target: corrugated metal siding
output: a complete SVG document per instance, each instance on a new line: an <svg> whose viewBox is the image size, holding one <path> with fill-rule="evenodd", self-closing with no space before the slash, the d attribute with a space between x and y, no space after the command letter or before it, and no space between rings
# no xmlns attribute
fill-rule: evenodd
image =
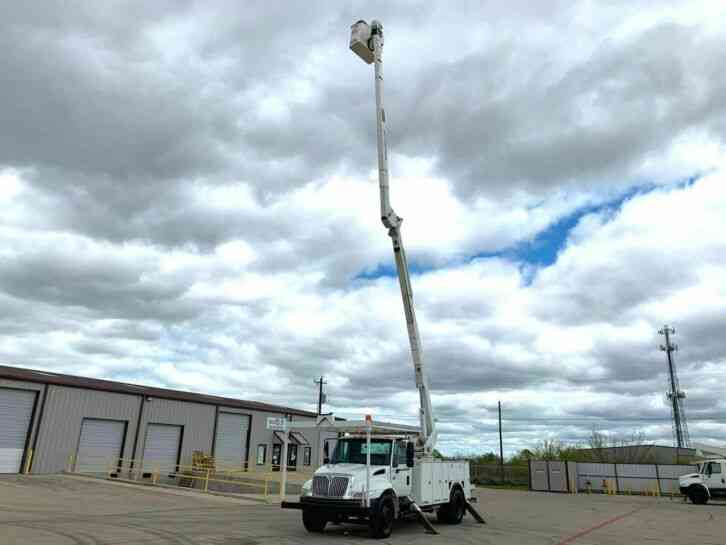
<svg viewBox="0 0 726 545"><path fill-rule="evenodd" d="M97 418L127 421L127 439L124 446L124 458L131 458L131 454L141 397L137 396L57 386L49 386L43 420L40 427L37 449L33 464L33 473L53 473L62 471L66 468L70 454L75 454L80 436L82 418Z"/></svg>
<svg viewBox="0 0 726 545"><path fill-rule="evenodd" d="M147 424L152 423L178 425L184 427L183 433L180 463L185 464L191 463L192 452L196 450L211 454L216 408L210 405L154 398L146 401L142 418L142 425L137 452L139 458L143 451Z"/></svg>

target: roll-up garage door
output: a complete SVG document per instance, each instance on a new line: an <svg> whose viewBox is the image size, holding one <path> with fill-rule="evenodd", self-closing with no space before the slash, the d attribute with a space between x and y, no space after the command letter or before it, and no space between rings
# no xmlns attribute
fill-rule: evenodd
<svg viewBox="0 0 726 545"><path fill-rule="evenodd" d="M76 459L76 471L96 473L104 472L122 456L121 452L126 428L126 422L121 421L85 418L82 422L81 432Z"/></svg>
<svg viewBox="0 0 726 545"><path fill-rule="evenodd" d="M175 472L178 461L182 431L182 427L177 425L155 424L149 424L147 427L143 459L144 471L153 470L157 468L163 472Z"/></svg>
<svg viewBox="0 0 726 545"><path fill-rule="evenodd" d="M220 412L218 416L215 444L215 460L217 467L241 467L246 458L246 449L247 431L249 424L249 417L244 415Z"/></svg>
<svg viewBox="0 0 726 545"><path fill-rule="evenodd" d="M36 396L36 392L25 390L17 390L0 388L0 473L19 473L22 460Z"/></svg>

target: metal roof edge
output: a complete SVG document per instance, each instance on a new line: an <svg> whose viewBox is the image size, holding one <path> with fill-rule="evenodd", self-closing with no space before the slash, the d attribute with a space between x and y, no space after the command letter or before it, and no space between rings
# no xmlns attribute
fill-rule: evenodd
<svg viewBox="0 0 726 545"><path fill-rule="evenodd" d="M318 416L314 412L261 402L244 400L193 392L126 383L96 378L78 376L14 366L0 365L0 379L15 380L59 386L75 387L107 392L146 396L179 401L183 401L234 408L238 408L284 414L289 414L314 418Z"/></svg>

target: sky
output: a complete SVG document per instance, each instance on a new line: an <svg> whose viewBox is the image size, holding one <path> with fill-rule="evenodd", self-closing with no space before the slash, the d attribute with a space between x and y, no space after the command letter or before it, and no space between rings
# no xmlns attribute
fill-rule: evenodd
<svg viewBox="0 0 726 545"><path fill-rule="evenodd" d="M347 49L351 23L377 18L384 23L385 92L393 208L404 218L403 229L441 450L450 455L497 449L496 402L503 404L505 452L512 453L546 439L584 445L594 429L615 438L642 432L648 442L672 443L665 360L658 331L665 323L675 327L676 359L692 441L726 444L726 60L726 4L711 1L545 2L415 2L258 2L184 1L75 3L49 0L0 7L0 354L4 364L316 409L316 377L325 375L329 411L346 418L370 414L379 419L417 423L418 402L389 237L379 219L372 69Z"/></svg>

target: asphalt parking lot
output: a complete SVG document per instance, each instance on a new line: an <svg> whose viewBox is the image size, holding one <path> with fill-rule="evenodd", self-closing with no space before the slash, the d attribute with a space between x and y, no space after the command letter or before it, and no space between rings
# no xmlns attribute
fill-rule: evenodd
<svg viewBox="0 0 726 545"><path fill-rule="evenodd" d="M367 537L365 528L351 525L329 527L323 535L308 534L302 527L299 512L283 510L276 506L185 491L171 491L63 476L10 476L0 478L0 545L156 545L268 545L329 543L339 545L375 542ZM427 535L416 522L398 522L391 538L379 543L432 544L487 544L608 545L632 543L722 545L726 542L726 504L695 506L666 498L566 495L485 489L477 491L480 510L488 521L488 525L477 525L468 515L460 526L439 526L440 536Z"/></svg>

